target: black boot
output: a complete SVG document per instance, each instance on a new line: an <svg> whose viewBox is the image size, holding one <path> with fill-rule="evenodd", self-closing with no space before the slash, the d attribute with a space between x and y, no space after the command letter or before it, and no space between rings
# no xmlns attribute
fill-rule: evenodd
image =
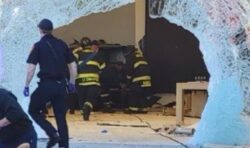
<svg viewBox="0 0 250 148"><path fill-rule="evenodd" d="M147 107L151 107L153 105L160 99L162 98L158 96L149 96L147 97L146 98L146 105Z"/></svg>
<svg viewBox="0 0 250 148"><path fill-rule="evenodd" d="M83 120L88 121L89 119L89 118L91 111L91 107L89 105L85 104L84 103L83 110Z"/></svg>
<svg viewBox="0 0 250 148"><path fill-rule="evenodd" d="M113 102L109 101L104 103L103 102L104 109L103 107L103 112L106 113L113 113L116 111L111 107L113 106Z"/></svg>
<svg viewBox="0 0 250 148"><path fill-rule="evenodd" d="M147 114L148 110L145 108L139 108L136 110L132 110L128 108L124 110L124 113L127 114Z"/></svg>
<svg viewBox="0 0 250 148"><path fill-rule="evenodd" d="M54 134L54 135L50 137L48 143L47 144L47 148L51 148L57 144L60 140L59 134L57 133Z"/></svg>

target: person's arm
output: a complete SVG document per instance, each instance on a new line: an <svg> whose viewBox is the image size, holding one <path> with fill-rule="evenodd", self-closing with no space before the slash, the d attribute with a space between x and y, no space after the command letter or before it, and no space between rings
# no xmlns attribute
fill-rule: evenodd
<svg viewBox="0 0 250 148"><path fill-rule="evenodd" d="M74 56L72 52L64 42L63 42L65 45L66 55L65 55L67 63L68 63L68 67L70 75L70 84L71 84L75 85L75 81L77 76L77 66L75 61L76 61Z"/></svg>
<svg viewBox="0 0 250 148"><path fill-rule="evenodd" d="M75 82L77 75L77 66L75 62L72 62L68 64L68 67L70 75L70 82L71 84L75 84Z"/></svg>
<svg viewBox="0 0 250 148"><path fill-rule="evenodd" d="M38 48L35 47L37 47L36 44L32 47L32 48L28 58L27 61L27 72L26 76L25 87L28 87L34 75L36 69L36 65L37 65L39 59L39 55Z"/></svg>
<svg viewBox="0 0 250 148"><path fill-rule="evenodd" d="M36 65L28 63L27 68L27 73L26 78L25 87L28 87L34 75L36 69Z"/></svg>
<svg viewBox="0 0 250 148"><path fill-rule="evenodd" d="M0 106L1 110L4 114L2 119L0 119L0 129L11 124L16 122L21 119L24 118L24 114L25 115L21 107L18 103L16 99L18 99L10 92L1 90L0 95Z"/></svg>
<svg viewBox="0 0 250 148"><path fill-rule="evenodd" d="M0 129L4 127L9 125L10 124L12 123L5 117L4 118L0 120Z"/></svg>

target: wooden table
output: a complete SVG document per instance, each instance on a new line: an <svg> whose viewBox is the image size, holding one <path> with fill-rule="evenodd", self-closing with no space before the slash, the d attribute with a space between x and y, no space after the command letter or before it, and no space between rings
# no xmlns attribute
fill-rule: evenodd
<svg viewBox="0 0 250 148"><path fill-rule="evenodd" d="M183 105L184 103L183 98L183 94L184 90L207 90L208 84L208 82L203 81L199 82L201 81L196 81L194 82L177 83L176 84L176 124L178 125L182 125L184 122L184 116L183 114L184 110Z"/></svg>

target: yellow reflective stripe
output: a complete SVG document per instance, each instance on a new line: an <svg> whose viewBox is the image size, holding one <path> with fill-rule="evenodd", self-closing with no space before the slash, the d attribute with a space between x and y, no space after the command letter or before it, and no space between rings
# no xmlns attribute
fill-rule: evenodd
<svg viewBox="0 0 250 148"><path fill-rule="evenodd" d="M87 82L99 82L99 78L97 77L86 77L84 78L77 78L77 80L82 82L84 83ZM80 79L81 80L79 80L79 79Z"/></svg>
<svg viewBox="0 0 250 148"><path fill-rule="evenodd" d="M147 81L142 81L142 85L147 86L151 86L151 81L149 80L145 80Z"/></svg>
<svg viewBox="0 0 250 148"><path fill-rule="evenodd" d="M103 97L106 97L110 95L111 94L105 93L107 94L102 94L99 96Z"/></svg>
<svg viewBox="0 0 250 148"><path fill-rule="evenodd" d="M135 56L138 57L143 57L143 53L139 50L136 50L135 52Z"/></svg>
<svg viewBox="0 0 250 148"><path fill-rule="evenodd" d="M92 110L93 108L93 106L91 102L85 102L84 105L86 105L90 107Z"/></svg>
<svg viewBox="0 0 250 148"><path fill-rule="evenodd" d="M100 67L100 69L104 69L106 67L106 63L103 63Z"/></svg>
<svg viewBox="0 0 250 148"><path fill-rule="evenodd" d="M90 49L91 50L87 49L84 49L86 50L83 50L83 52L88 53L94 52Z"/></svg>
<svg viewBox="0 0 250 148"><path fill-rule="evenodd" d="M83 63L83 61L79 61L78 64L79 65Z"/></svg>
<svg viewBox="0 0 250 148"><path fill-rule="evenodd" d="M138 111L139 109L140 108L133 107L129 107L129 110L134 111Z"/></svg>
<svg viewBox="0 0 250 148"><path fill-rule="evenodd" d="M138 49L134 52L137 54L143 54L143 52L139 49Z"/></svg>
<svg viewBox="0 0 250 148"><path fill-rule="evenodd" d="M149 76L139 76L141 77L137 77L133 78L132 82L136 82L146 80L151 80L151 77Z"/></svg>
<svg viewBox="0 0 250 148"><path fill-rule="evenodd" d="M83 74L78 74L77 78L83 78L90 77L94 77L99 78L99 74L91 73L81 73Z"/></svg>
<svg viewBox="0 0 250 148"><path fill-rule="evenodd" d="M131 79L133 77L128 75L127 76L126 75L127 79Z"/></svg>
<svg viewBox="0 0 250 148"><path fill-rule="evenodd" d="M139 61L134 64L134 68L136 68L141 65L145 65L149 64L145 61Z"/></svg>
<svg viewBox="0 0 250 148"><path fill-rule="evenodd" d="M73 50L73 54L76 54L76 52L80 51L84 48L81 47L79 47Z"/></svg>
<svg viewBox="0 0 250 148"><path fill-rule="evenodd" d="M137 54L134 56L139 57L143 57L143 55L141 54Z"/></svg>
<svg viewBox="0 0 250 148"><path fill-rule="evenodd" d="M151 87L151 85L152 87L151 82L148 84L142 84L141 87Z"/></svg>
<svg viewBox="0 0 250 148"><path fill-rule="evenodd" d="M100 83L96 82L86 82L82 83L78 83L78 85L84 86L95 85L100 86Z"/></svg>
<svg viewBox="0 0 250 148"><path fill-rule="evenodd" d="M93 52L93 49L92 51L91 46L86 46L83 50L83 52Z"/></svg>
<svg viewBox="0 0 250 148"><path fill-rule="evenodd" d="M79 55L75 53L73 53L73 54L77 60L79 59Z"/></svg>
<svg viewBox="0 0 250 148"><path fill-rule="evenodd" d="M132 107L127 108L132 111L149 111L150 108L148 107L142 108Z"/></svg>
<svg viewBox="0 0 250 148"><path fill-rule="evenodd" d="M86 65L92 65L96 66L100 69L101 66L100 65L98 62L90 60L90 61L87 62Z"/></svg>

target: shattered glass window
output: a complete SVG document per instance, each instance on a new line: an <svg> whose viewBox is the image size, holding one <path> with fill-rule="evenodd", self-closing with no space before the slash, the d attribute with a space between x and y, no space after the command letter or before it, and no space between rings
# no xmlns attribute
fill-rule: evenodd
<svg viewBox="0 0 250 148"><path fill-rule="evenodd" d="M37 25L41 19L46 18L52 20L55 28L69 24L80 17L88 15L94 13L106 12L125 5L134 2L134 0L40 0L0 0L0 44L3 48L2 49L2 57L0 53L0 65L2 61L4 66L0 66L0 75L3 70L3 76L1 80L1 85L6 88L12 91L19 98L19 101L24 109L27 110L29 99L23 98L22 92L26 75L26 60L30 50L35 42L37 42L40 38L39 32L37 28ZM36 85L37 79L34 79L30 86L32 92ZM39 135L41 138L41 134L39 130Z"/></svg>
<svg viewBox="0 0 250 148"><path fill-rule="evenodd" d="M250 0L163 0L150 0L149 4L151 17L163 17L171 22L181 26L194 34L199 39L201 52L202 52L205 63L210 74L209 87L208 91L209 95L207 104L202 114L202 118L197 129L194 137L191 142L195 144L213 143L232 144L250 144L250 123L249 119L250 113L250 51L250 35L250 29L249 25L250 15Z"/></svg>

